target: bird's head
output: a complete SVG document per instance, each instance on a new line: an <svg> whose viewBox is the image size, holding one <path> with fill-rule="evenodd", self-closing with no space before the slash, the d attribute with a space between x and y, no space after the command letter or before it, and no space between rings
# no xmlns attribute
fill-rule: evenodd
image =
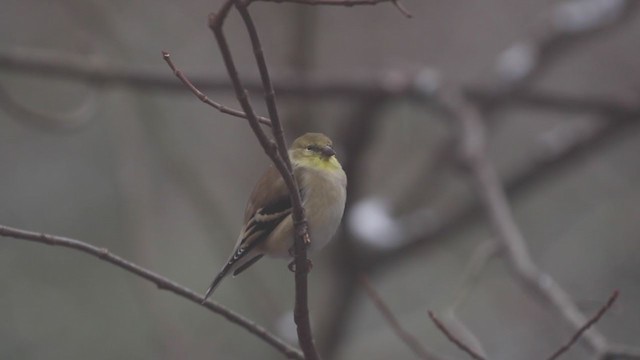
<svg viewBox="0 0 640 360"><path fill-rule="evenodd" d="M291 146L290 151L290 155L293 162L305 166L322 168L324 169L341 168L339 163L336 158L332 142L328 137L320 133L306 133L295 140Z"/></svg>

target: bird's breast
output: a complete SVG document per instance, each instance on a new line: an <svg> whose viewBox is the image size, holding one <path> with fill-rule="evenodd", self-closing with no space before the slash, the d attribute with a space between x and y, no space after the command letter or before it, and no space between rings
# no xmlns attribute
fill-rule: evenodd
<svg viewBox="0 0 640 360"><path fill-rule="evenodd" d="M341 221L344 211L346 196L346 176L342 170L330 172L325 172L310 170L301 180L301 186L303 190L303 204L306 210L306 215L309 226L309 230L311 238L310 251L318 250L325 246L331 239L334 235Z"/></svg>

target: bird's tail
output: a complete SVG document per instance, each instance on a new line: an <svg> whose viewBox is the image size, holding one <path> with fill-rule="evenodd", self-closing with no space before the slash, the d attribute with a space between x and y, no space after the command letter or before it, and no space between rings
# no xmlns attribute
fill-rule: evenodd
<svg viewBox="0 0 640 360"><path fill-rule="evenodd" d="M201 303L205 303L209 297L228 273L231 267L232 263L227 263L216 276L207 290L204 297Z"/></svg>

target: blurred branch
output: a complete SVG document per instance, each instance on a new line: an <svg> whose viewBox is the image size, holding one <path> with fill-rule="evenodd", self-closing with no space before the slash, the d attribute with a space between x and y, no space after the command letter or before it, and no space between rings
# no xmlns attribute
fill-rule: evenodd
<svg viewBox="0 0 640 360"><path fill-rule="evenodd" d="M493 240L489 240L478 245L474 251L464 273L462 281L453 300L444 312L444 315L449 328L453 327L457 334L459 339L463 341L471 349L477 354L486 357L486 353L479 338L458 318L457 313L458 309L468 298L471 292L485 269L491 260L498 254L501 248L499 243Z"/></svg>
<svg viewBox="0 0 640 360"><path fill-rule="evenodd" d="M421 359L437 359L439 358L421 345L417 338L404 329L389 307L387 305L375 289L370 283L366 276L362 275L359 279L360 284L368 296L399 338Z"/></svg>
<svg viewBox="0 0 640 360"><path fill-rule="evenodd" d="M553 150L545 145L536 150L524 164L505 180L504 188L508 195L513 196L523 192L576 160L592 154L603 146L610 143L619 136L626 134L633 129L640 126L640 107L620 109L610 107L604 104L599 104L605 106L597 106L593 108L597 114L605 118L602 122L580 132L567 134L562 140L562 146L556 146ZM400 259L406 254L411 253L422 247L433 246L450 234L479 219L481 214L481 203L475 199L467 203L439 216L439 220L425 227L420 235L408 240L405 244L394 249L371 256L365 265L367 269L375 269Z"/></svg>
<svg viewBox="0 0 640 360"><path fill-rule="evenodd" d="M4 85L0 84L0 108L10 116L26 124L48 130L71 130L79 128L88 122L94 115L97 109L97 102L96 89L91 89L86 98L78 108L66 114L47 114L39 112L29 107L14 99ZM33 99L33 97L24 97L27 99Z"/></svg>
<svg viewBox="0 0 640 360"><path fill-rule="evenodd" d="M496 65L496 72L504 90L514 91L525 87L551 67L552 63L560 59L564 53L582 40L589 39L608 30L619 28L635 16L639 1L635 0L565 0L553 5L543 28L528 39L517 42L501 53Z"/></svg>
<svg viewBox="0 0 640 360"><path fill-rule="evenodd" d="M331 359L343 340L347 325L354 314L351 310L359 289L357 285L359 275L363 266L363 256L361 250L348 226L343 223L338 232L334 246L335 262L332 268L338 275L333 277L336 281L334 294L330 298L332 302L328 307L331 311L321 336L323 355ZM367 151L373 142L379 122L382 118L381 111L388 103L389 98L382 96L374 96L370 98L364 98L354 106L354 110L345 117L344 126L340 136L340 143L344 144L342 165L349 178L347 185L347 199L343 219L349 219L354 202L357 198L365 180L365 173L359 170Z"/></svg>
<svg viewBox="0 0 640 360"><path fill-rule="evenodd" d="M586 331L596 323L597 323L602 316L610 309L616 300L619 294L617 290L612 293L612 294L608 300L591 319L590 319L580 328L576 332L572 337L568 343L564 345L560 348L547 359L549 360L554 360L570 349L573 345L583 334Z"/></svg>
<svg viewBox="0 0 640 360"><path fill-rule="evenodd" d="M462 157L476 186L482 203L488 214L492 225L500 241L506 250L505 254L510 262L512 270L518 279L542 301L554 307L566 322L576 329L580 329L588 320L576 306L568 293L557 284L552 277L540 270L531 257L524 238L514 218L505 193L493 164L486 154L485 126L480 112L458 92L454 88L442 94L441 98L444 105L448 108L460 127ZM609 345L606 338L592 327L582 338L587 345L598 354L608 353Z"/></svg>
<svg viewBox="0 0 640 360"><path fill-rule="evenodd" d="M163 58L178 79L201 101L223 113L237 117L247 119L247 115L239 110L233 109L213 101L201 92L187 77L181 70L176 67L170 57L169 53L165 51L162 51ZM268 119L261 116L256 116L259 122L266 125L271 126L271 121Z"/></svg>
<svg viewBox="0 0 640 360"><path fill-rule="evenodd" d="M159 91L184 92L184 86L162 72L117 67L93 61L85 57L20 51L0 52L0 70L49 77L63 78L101 86L125 86L150 91ZM365 80L356 78L344 79L308 78L304 80L282 78L273 80L275 90L280 97L298 97L319 99L369 98L377 96L392 97L421 102L425 101L425 93L414 74L401 74L392 81L383 76L377 75L369 76ZM626 104L604 98L583 96L577 97L552 92L534 91L521 91L509 93L485 87L465 85L462 90L472 101L497 107L514 105L573 112L626 112L630 109ZM191 76L189 80L200 92L233 91L233 86L226 78L220 77ZM260 80L250 79L244 83L246 89L251 92L263 92Z"/></svg>
<svg viewBox="0 0 640 360"><path fill-rule="evenodd" d="M70 238L35 232L0 225L0 236L25 240L55 246L60 246L80 251L110 263L155 284L159 289L169 291L192 302L202 306L213 312L222 316L229 321L242 327L264 341L289 358L303 360L304 357L302 353L274 335L264 328L236 313L212 301L207 301L201 296L189 289L162 276L109 252L107 248L100 248L81 241Z"/></svg>
<svg viewBox="0 0 640 360"><path fill-rule="evenodd" d="M461 350L466 353L474 359L477 360L487 360L480 355L476 353L461 340L451 333L443 323L437 318L433 312L429 310L428 314L430 318L439 330L455 345Z"/></svg>

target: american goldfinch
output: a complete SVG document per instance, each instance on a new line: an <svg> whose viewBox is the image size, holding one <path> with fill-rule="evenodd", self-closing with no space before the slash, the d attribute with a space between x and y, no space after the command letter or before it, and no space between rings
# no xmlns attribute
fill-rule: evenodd
<svg viewBox="0 0 640 360"><path fill-rule="evenodd" d="M225 276L231 273L235 276L247 269L266 254L272 257L291 257L294 238L294 229L292 217L292 208L288 188L277 169L271 166L263 175L255 186L247 204L244 218L245 222L235 246L227 262L215 278L205 294L205 300L209 297ZM295 140L288 151L293 168L294 175L298 183L309 227L310 240L309 251L315 251L325 246L335 233L342 219L346 197L346 175L335 155L331 140L325 135L318 133L308 133Z"/></svg>

